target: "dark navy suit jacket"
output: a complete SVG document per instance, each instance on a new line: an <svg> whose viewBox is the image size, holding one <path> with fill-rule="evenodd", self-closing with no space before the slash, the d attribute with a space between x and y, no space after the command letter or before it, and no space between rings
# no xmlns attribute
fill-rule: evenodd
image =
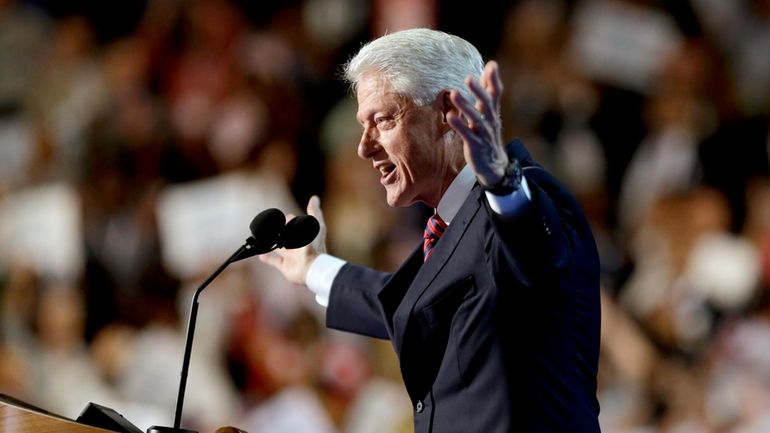
<svg viewBox="0 0 770 433"><path fill-rule="evenodd" d="M333 281L327 313L328 327L391 340L399 357L404 383L414 406L415 432L459 433L532 432L599 432L596 384L600 331L599 263L595 243L585 217L576 201L560 183L535 162L517 139L508 146L508 154L519 159L532 196L528 210L514 220L506 220L489 209L482 189L476 184L425 264L420 246L395 273L385 273L347 263Z"/></svg>

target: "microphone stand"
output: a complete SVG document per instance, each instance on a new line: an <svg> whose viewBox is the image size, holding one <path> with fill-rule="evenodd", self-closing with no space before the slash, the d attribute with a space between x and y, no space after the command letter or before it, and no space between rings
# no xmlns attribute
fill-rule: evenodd
<svg viewBox="0 0 770 433"><path fill-rule="evenodd" d="M152 426L147 430L147 433L198 433L195 431L180 428L181 419L192 347L199 303L198 299L202 291L230 264L256 254L253 250L255 247L256 241L253 237L249 237L244 244L234 253L198 287L193 297L188 324L183 362L174 419L174 427Z"/></svg>
<svg viewBox="0 0 770 433"><path fill-rule="evenodd" d="M174 427L151 426L146 433L198 433L194 431L180 428L185 393L198 308L198 299L201 293L229 264L252 256L269 252L281 247L290 249L302 247L310 243L317 235L319 231L319 222L313 217L308 215L297 217L286 223L282 212L276 209L268 209L255 217L250 226L252 234L240 248L234 253L200 285L193 296L185 345L185 350L175 413Z"/></svg>

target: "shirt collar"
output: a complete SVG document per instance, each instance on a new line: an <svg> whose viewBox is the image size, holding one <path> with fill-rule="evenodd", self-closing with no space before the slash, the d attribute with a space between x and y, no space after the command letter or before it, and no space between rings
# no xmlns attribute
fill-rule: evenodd
<svg viewBox="0 0 770 433"><path fill-rule="evenodd" d="M436 211L439 215L447 224L451 224L452 220L457 213L475 184L476 179L469 165L465 165L463 169L459 172L442 197L436 209Z"/></svg>

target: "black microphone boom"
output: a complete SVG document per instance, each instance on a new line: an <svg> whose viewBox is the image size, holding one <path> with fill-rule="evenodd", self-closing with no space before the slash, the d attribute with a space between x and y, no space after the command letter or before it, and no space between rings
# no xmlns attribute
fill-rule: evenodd
<svg viewBox="0 0 770 433"><path fill-rule="evenodd" d="M180 376L180 383L176 405L174 423L174 427L152 426L147 430L147 433L198 433L194 431L180 428L182 411L191 355L192 346L199 303L198 299L201 293L229 264L242 258L253 256L250 252L253 247L253 242L248 241L243 245L201 284L194 294L191 307L186 339L182 370Z"/></svg>
<svg viewBox="0 0 770 433"><path fill-rule="evenodd" d="M317 219L309 215L298 216L286 223L284 214L278 209L272 208L263 211L254 218L249 226L252 236L198 287L193 297L188 325L183 363L175 412L174 427L151 426L146 433L198 433L191 430L181 429L180 426L188 373L198 308L198 298L203 290L230 264L243 259L268 252L282 247L290 249L303 247L311 242L321 230Z"/></svg>
<svg viewBox="0 0 770 433"><path fill-rule="evenodd" d="M273 250L277 247L280 235L286 231L285 216L280 210L272 208L261 212L251 221L250 228L252 234L240 248L236 251L215 271L199 286L193 296L188 325L182 369L180 376L180 383L176 405L174 423L174 427L153 426L148 429L146 433L198 433L194 431L180 428L181 419L194 334L198 308L198 299L202 291L230 264L237 261Z"/></svg>

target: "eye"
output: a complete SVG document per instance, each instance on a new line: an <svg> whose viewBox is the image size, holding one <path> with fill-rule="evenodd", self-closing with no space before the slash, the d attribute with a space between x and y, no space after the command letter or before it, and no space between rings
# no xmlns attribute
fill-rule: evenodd
<svg viewBox="0 0 770 433"><path fill-rule="evenodd" d="M375 124L376 124L378 129L389 129L393 127L395 123L393 118L389 116L379 116L374 119Z"/></svg>

